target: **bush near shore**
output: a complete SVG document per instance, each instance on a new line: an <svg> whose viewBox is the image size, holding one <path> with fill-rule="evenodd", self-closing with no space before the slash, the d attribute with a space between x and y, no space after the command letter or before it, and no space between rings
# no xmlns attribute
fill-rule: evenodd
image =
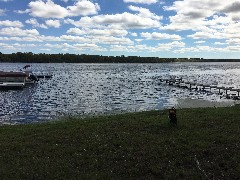
<svg viewBox="0 0 240 180"><path fill-rule="evenodd" d="M233 107L217 108L177 109L178 124L175 128L168 124L167 110L133 113L129 113L120 115L93 117L84 119L72 118L67 118L61 121L39 124L8 126L0 126L0 179L104 179L124 179L128 178L139 179L153 178L164 179L240 179L240 116L240 106Z"/></svg>

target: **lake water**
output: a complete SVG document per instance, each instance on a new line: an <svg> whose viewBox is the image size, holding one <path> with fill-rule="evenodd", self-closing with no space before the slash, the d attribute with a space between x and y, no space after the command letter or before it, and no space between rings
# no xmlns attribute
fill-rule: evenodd
<svg viewBox="0 0 240 180"><path fill-rule="evenodd" d="M193 81L206 84L215 84L219 86L224 86L238 88L240 89L240 63L186 63L142 64L50 64L31 64L33 72L40 74L53 74L53 79L42 79L36 84L27 86L22 90L18 90L0 91L0 124L21 124L48 121L63 116L70 116L79 115L83 116L101 114L106 114L127 112L151 110L162 109L173 106L180 108L187 106L197 106L201 104L196 102L215 104L233 105L236 101L226 99L214 93L205 93L198 91L191 91L170 86L160 83L159 77L166 77L174 76L183 77L184 80ZM20 69L26 64L18 63L0 63L0 71L15 71Z"/></svg>

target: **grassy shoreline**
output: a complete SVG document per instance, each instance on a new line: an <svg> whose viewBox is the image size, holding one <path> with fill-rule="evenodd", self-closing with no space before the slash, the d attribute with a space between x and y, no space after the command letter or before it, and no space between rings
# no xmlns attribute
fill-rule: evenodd
<svg viewBox="0 0 240 180"><path fill-rule="evenodd" d="M0 179L95 179L102 178L113 179L133 178L192 179L240 179L240 153L239 149L240 145L240 105L232 107L214 108L178 109L177 114L179 123L177 127L172 127L168 125L167 111L153 111L106 116L92 117L79 120L76 118L72 118L54 122L38 124L7 126L0 126Z"/></svg>

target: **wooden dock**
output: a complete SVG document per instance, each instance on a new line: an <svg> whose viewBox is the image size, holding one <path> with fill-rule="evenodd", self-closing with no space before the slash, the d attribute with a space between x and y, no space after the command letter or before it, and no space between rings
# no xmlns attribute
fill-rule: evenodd
<svg viewBox="0 0 240 180"><path fill-rule="evenodd" d="M160 82L171 86L175 86L181 88L188 89L191 91L193 90L205 92L211 92L214 90L218 92L217 94L221 95L225 95L225 96L227 99L240 100L240 89L236 89L232 87L227 87L214 85L206 84L202 84L195 82L184 81L182 78L160 78Z"/></svg>

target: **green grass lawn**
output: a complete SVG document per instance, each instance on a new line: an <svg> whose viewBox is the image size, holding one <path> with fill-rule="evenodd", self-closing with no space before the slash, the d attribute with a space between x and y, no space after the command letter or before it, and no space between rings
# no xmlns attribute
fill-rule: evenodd
<svg viewBox="0 0 240 180"><path fill-rule="evenodd" d="M152 178L167 179L240 179L240 105L235 107L219 108L185 109L177 109L178 125L175 127L170 126L168 122L167 111L155 111L135 113L129 113L120 115L93 117L84 119L68 118L64 120L48 123L27 125L5 126L0 126L0 179L104 179L123 179L127 178L146 179Z"/></svg>

